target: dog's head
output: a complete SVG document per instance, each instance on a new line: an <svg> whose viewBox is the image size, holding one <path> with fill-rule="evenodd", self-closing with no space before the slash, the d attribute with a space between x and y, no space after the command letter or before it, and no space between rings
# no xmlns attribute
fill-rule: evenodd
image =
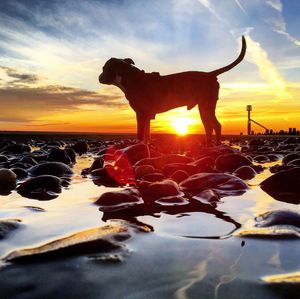
<svg viewBox="0 0 300 299"><path fill-rule="evenodd" d="M122 76L123 69L129 66L134 65L134 61L130 58L120 59L114 58L110 58L105 64L103 67L103 71L99 76L99 82L102 84L113 84L115 81L118 75Z"/></svg>

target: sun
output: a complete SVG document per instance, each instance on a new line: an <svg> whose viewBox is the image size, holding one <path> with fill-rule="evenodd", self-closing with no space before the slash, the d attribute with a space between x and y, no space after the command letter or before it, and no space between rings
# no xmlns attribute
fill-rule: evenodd
<svg viewBox="0 0 300 299"><path fill-rule="evenodd" d="M172 122L172 126L173 126L175 130L178 135L186 135L189 131L189 125L191 124L191 120L187 118L177 118Z"/></svg>

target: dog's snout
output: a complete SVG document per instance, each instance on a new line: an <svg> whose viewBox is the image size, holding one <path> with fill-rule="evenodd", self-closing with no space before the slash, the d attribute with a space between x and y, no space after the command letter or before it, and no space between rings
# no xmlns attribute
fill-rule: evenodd
<svg viewBox="0 0 300 299"><path fill-rule="evenodd" d="M99 83L103 83L102 81L103 77L103 74L100 74L98 78L99 82Z"/></svg>

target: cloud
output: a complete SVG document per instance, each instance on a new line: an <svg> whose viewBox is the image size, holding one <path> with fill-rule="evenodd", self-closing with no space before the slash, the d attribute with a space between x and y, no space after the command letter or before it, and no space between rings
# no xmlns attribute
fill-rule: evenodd
<svg viewBox="0 0 300 299"><path fill-rule="evenodd" d="M15 79L10 83L12 83L31 84L36 83L39 79L37 75L25 73L18 72L16 69L8 67L0 66L0 70L1 69L5 72L7 76L13 79Z"/></svg>
<svg viewBox="0 0 300 299"><path fill-rule="evenodd" d="M280 12L282 12L282 11L283 6L280 0L267 0L266 3L272 7L274 9Z"/></svg>
<svg viewBox="0 0 300 299"><path fill-rule="evenodd" d="M247 56L249 60L255 64L258 68L261 78L265 80L272 88L274 92L274 96L276 96L280 99L289 98L290 96L287 90L287 86L286 82L279 72L274 64L270 60L266 51L262 47L259 42L254 41L248 34L247 37Z"/></svg>

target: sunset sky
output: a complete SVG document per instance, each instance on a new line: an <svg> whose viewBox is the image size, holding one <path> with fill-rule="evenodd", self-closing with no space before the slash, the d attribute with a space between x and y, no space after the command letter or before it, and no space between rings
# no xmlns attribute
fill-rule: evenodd
<svg viewBox="0 0 300 299"><path fill-rule="evenodd" d="M133 58L137 67L148 72L159 71L161 75L189 70L210 71L226 65L237 57L241 46L241 35L245 35L248 47L245 60L235 68L227 73L219 76L221 87L217 110L217 115L223 126L223 133L228 134L246 132L246 105L253 105L253 119L274 130L296 127L300 131L300 0L106 0L64 0L0 0L0 130L96 132L111 132L118 133L135 132L135 116L123 94L116 86L99 86L98 77L104 64L110 57ZM205 133L196 108L189 112L184 107L159 115L152 123L152 132L174 132L174 120L188 119L191 133ZM256 132L262 131L259 127L252 125Z"/></svg>

